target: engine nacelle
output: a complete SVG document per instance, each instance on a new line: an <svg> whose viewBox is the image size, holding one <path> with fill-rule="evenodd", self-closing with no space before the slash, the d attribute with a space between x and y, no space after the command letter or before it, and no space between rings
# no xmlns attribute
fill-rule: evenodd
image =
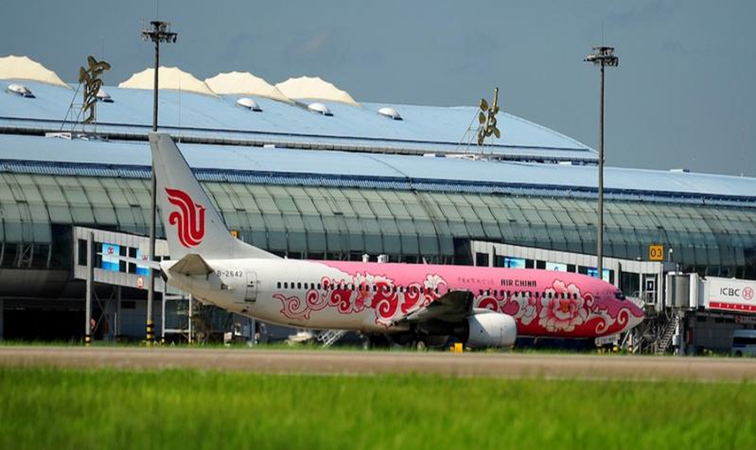
<svg viewBox="0 0 756 450"><path fill-rule="evenodd" d="M517 330L516 323L513 317L505 314L494 312L481 312L469 316L467 320L467 335L466 344L471 347L509 347L513 345L517 336Z"/></svg>

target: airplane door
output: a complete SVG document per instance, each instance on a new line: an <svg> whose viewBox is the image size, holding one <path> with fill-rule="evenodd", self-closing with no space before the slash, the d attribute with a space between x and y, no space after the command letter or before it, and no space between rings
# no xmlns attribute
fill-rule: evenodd
<svg viewBox="0 0 756 450"><path fill-rule="evenodd" d="M255 303L257 299L258 287L258 282L256 272L252 271L248 271L244 296L244 302L249 304L250 303Z"/></svg>

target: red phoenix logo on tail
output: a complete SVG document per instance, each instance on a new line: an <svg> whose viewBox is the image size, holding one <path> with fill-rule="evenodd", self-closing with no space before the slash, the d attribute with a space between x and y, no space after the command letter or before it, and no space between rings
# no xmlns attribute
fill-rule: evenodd
<svg viewBox="0 0 756 450"><path fill-rule="evenodd" d="M176 225L179 241L183 246L188 248L197 246L201 243L205 233L205 207L195 203L192 199L186 192L177 189L165 188L169 202L179 208L178 211L174 211L169 214L168 218L170 225Z"/></svg>

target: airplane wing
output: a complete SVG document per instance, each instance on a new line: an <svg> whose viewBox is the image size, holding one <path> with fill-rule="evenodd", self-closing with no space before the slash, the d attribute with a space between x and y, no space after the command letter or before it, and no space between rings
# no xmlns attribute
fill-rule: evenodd
<svg viewBox="0 0 756 450"><path fill-rule="evenodd" d="M415 323L424 322L431 320L439 320L445 322L457 322L461 321L471 313L473 306L473 302L474 298L472 293L468 291L450 291L427 306L412 313L405 317L404 320Z"/></svg>
<svg viewBox="0 0 756 450"><path fill-rule="evenodd" d="M183 257L167 270L171 272L186 275L208 275L214 271L200 255L191 253Z"/></svg>

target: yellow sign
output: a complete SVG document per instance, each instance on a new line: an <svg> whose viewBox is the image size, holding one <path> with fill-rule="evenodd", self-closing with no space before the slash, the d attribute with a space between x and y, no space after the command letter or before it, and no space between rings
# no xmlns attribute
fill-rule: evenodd
<svg viewBox="0 0 756 450"><path fill-rule="evenodd" d="M664 257L664 249L663 245L654 244L649 246L649 259L652 261L663 261Z"/></svg>

